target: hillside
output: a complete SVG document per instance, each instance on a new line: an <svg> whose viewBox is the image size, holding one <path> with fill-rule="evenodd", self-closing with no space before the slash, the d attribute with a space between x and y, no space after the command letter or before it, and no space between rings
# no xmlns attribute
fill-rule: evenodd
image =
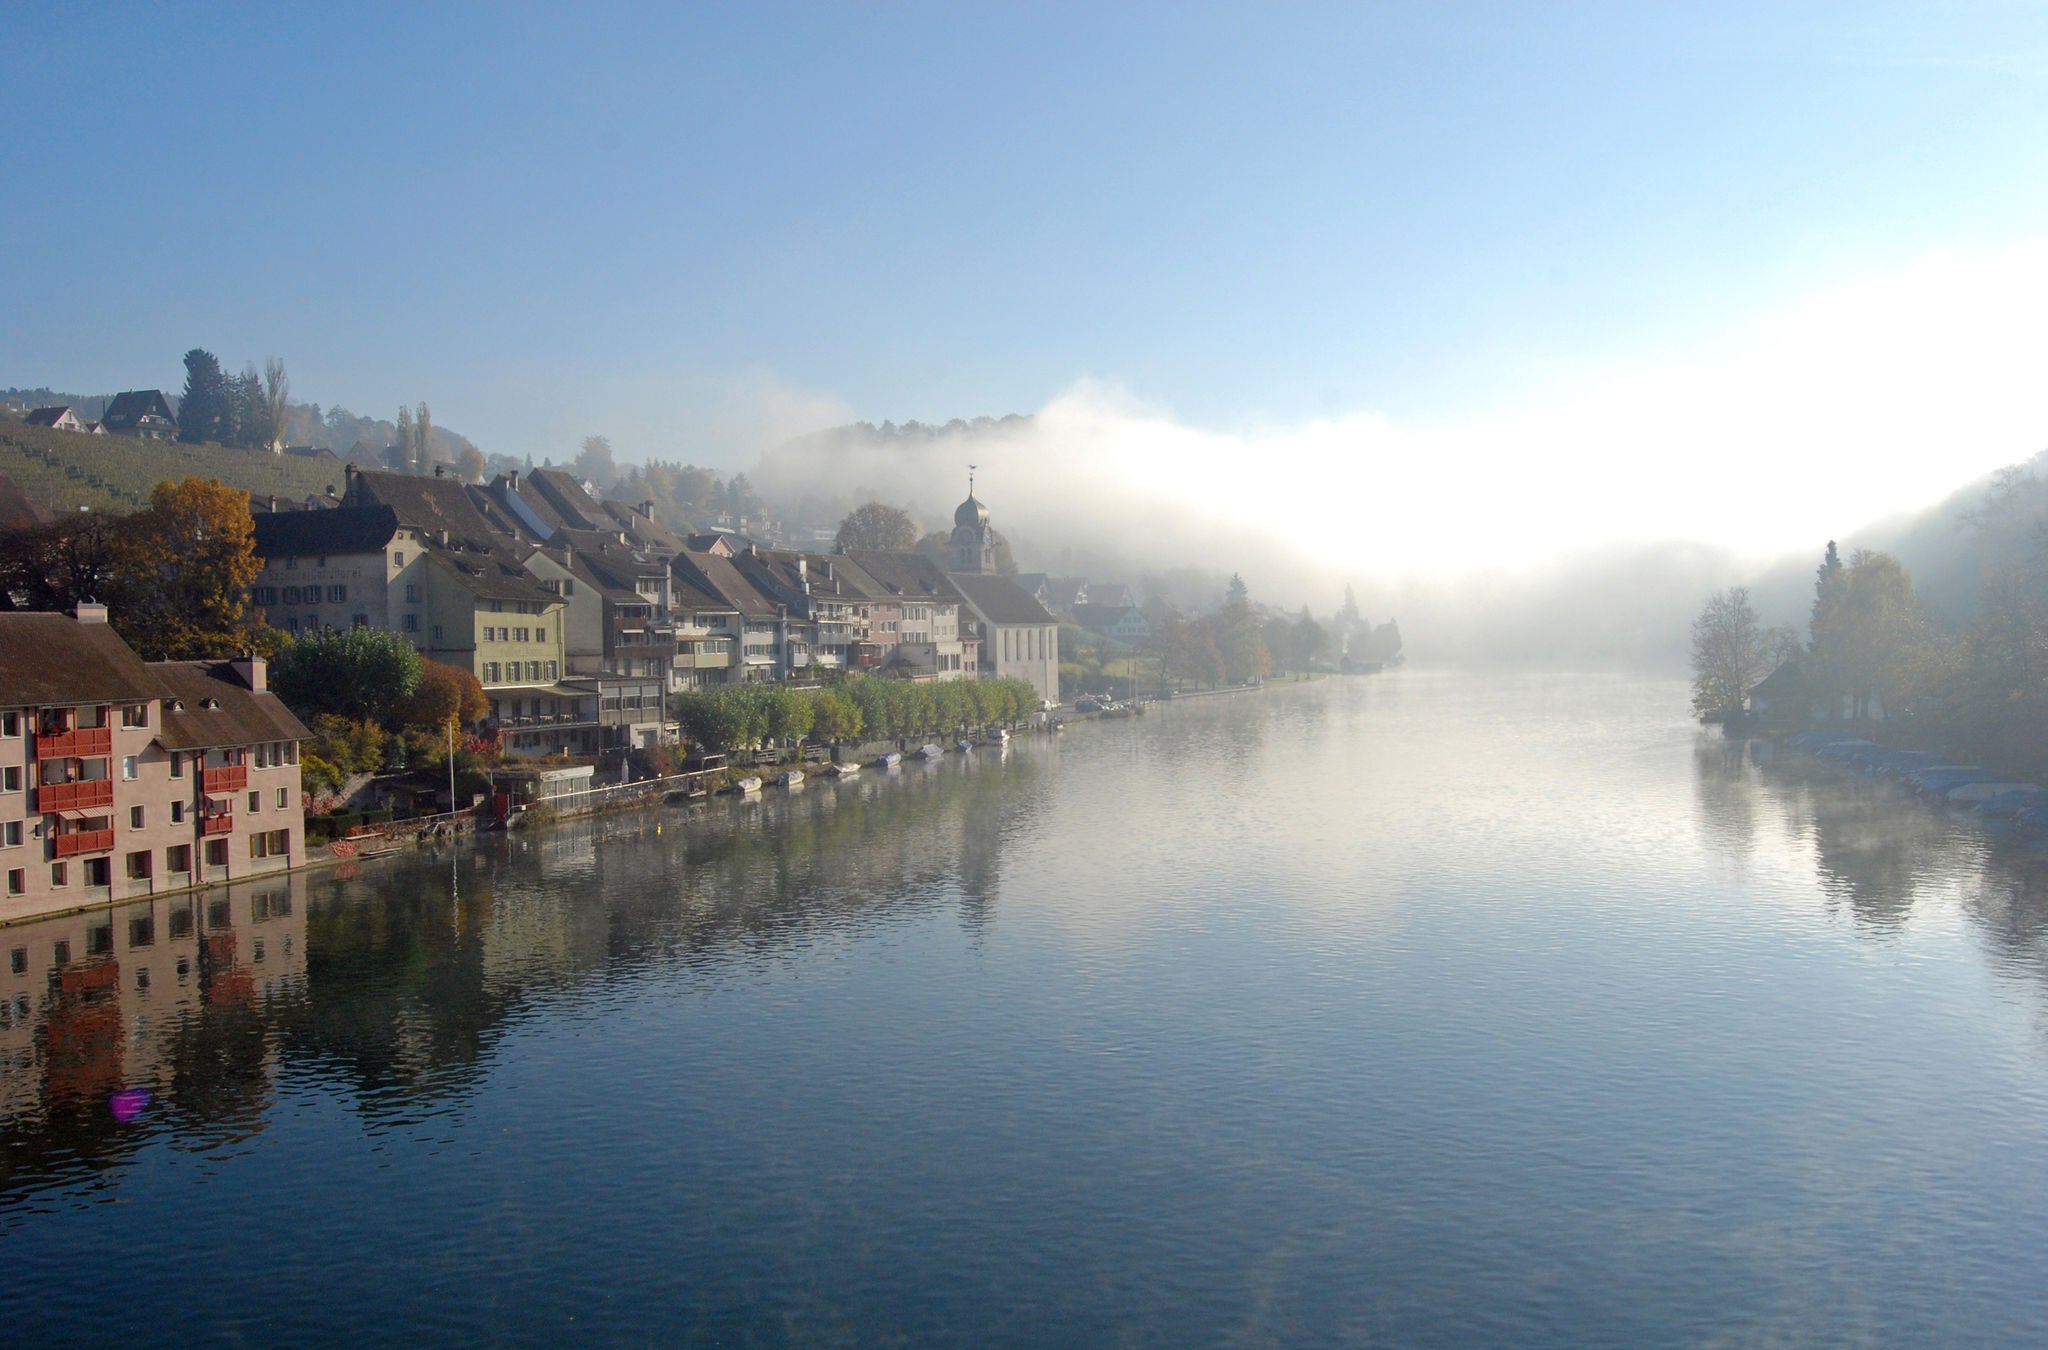
<svg viewBox="0 0 2048 1350"><path fill-rule="evenodd" d="M156 484L196 475L259 494L299 500L332 486L341 490L340 470L333 463L226 448L64 432L0 422L0 471L13 479L28 498L61 513L87 508L98 511L127 512L145 506Z"/></svg>

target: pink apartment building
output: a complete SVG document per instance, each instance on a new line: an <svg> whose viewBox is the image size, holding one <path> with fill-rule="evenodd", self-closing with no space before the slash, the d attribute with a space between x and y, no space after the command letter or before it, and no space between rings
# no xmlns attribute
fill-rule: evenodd
<svg viewBox="0 0 2048 1350"><path fill-rule="evenodd" d="M224 883L289 869L306 861L298 744L308 731L267 688L265 662L258 656L223 662L142 662L107 623L104 606L80 605L78 614L0 613L0 921Z"/></svg>

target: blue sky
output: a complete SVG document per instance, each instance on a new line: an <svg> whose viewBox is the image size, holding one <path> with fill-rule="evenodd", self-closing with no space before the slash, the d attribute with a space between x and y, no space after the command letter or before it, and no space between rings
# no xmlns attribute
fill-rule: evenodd
<svg viewBox="0 0 2048 1350"><path fill-rule="evenodd" d="M179 382L182 350L203 344L231 364L283 355L301 396L384 414L419 398L487 449L567 457L583 434L609 433L623 452L739 465L782 434L845 418L924 420L1035 410L1093 388L1199 434L1298 439L1304 426L1378 419L1416 436L1520 425L1653 372L1741 360L1784 315L1957 258L1995 308L2010 255L2044 233L2048 14L2038 8L1733 5L948 6L359 7L11 6L0 68L0 257L8 285L0 382L94 391ZM1998 434L2014 445L2041 438L2018 410Z"/></svg>

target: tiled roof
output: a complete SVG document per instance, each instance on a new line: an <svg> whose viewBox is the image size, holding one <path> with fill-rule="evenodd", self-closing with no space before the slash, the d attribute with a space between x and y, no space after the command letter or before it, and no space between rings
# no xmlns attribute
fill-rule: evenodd
<svg viewBox="0 0 2048 1350"><path fill-rule="evenodd" d="M391 541L399 526L397 514L387 505L314 510L299 510L255 513L253 518L256 555L263 558L316 555L338 556L379 552Z"/></svg>
<svg viewBox="0 0 2048 1350"><path fill-rule="evenodd" d="M478 596L488 599L536 602L551 605L562 604L561 597L550 592L511 554L505 552L460 550L429 547L422 555L432 564L441 567L461 586Z"/></svg>
<svg viewBox="0 0 2048 1350"><path fill-rule="evenodd" d="M20 707L97 702L135 702L157 697L162 683L107 623L80 623L67 614L42 612L0 613L0 706Z"/></svg>
<svg viewBox="0 0 2048 1350"><path fill-rule="evenodd" d="M975 612L986 621L998 624L1051 624L1057 621L1040 602L1008 578L999 575L952 573L948 577Z"/></svg>
<svg viewBox="0 0 2048 1350"><path fill-rule="evenodd" d="M308 730L273 693L251 691L227 662L194 661L149 663L147 669L160 679L167 700L159 741L168 749L193 749L309 738Z"/></svg>
<svg viewBox="0 0 2048 1350"><path fill-rule="evenodd" d="M103 424L111 430L128 429L138 424L143 417L153 415L174 421L167 401L161 391L153 390L129 391L117 395L109 402L102 418Z"/></svg>
<svg viewBox="0 0 2048 1350"><path fill-rule="evenodd" d="M752 618L773 617L777 611L776 604L751 583L734 565L732 560L717 555L687 551L678 557L679 574L723 601L726 607Z"/></svg>
<svg viewBox="0 0 2048 1350"><path fill-rule="evenodd" d="M460 480L384 472L360 471L350 476L349 505L383 505L393 509L400 524L437 538L445 530L449 545L462 545L474 550L488 550L504 544L509 537L509 525L495 529ZM477 498L489 499L480 490Z"/></svg>
<svg viewBox="0 0 2048 1350"><path fill-rule="evenodd" d="M873 550L855 549L845 552L858 569L877 584L883 596L958 602L959 596L943 571L923 554Z"/></svg>

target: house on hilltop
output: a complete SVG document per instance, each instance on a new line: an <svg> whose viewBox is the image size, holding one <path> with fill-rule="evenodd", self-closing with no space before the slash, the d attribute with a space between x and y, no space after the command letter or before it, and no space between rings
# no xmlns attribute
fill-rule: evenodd
<svg viewBox="0 0 2048 1350"><path fill-rule="evenodd" d="M164 394L159 389L122 392L110 400L101 423L108 433L149 439L174 440L178 433L177 421Z"/></svg>
<svg viewBox="0 0 2048 1350"><path fill-rule="evenodd" d="M67 404L33 409L22 419L26 425L80 433L88 432L88 424L78 417L74 409Z"/></svg>

